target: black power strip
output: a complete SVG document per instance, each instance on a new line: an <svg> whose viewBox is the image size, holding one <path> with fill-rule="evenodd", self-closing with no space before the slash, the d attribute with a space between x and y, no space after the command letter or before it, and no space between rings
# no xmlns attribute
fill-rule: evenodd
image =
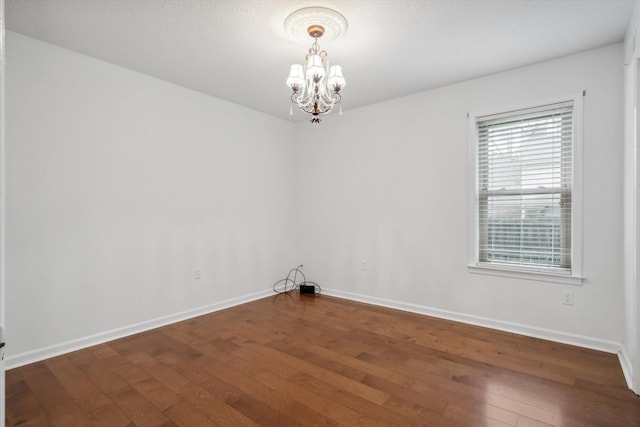
<svg viewBox="0 0 640 427"><path fill-rule="evenodd" d="M315 286L313 285L305 285L303 284L299 286L299 293L302 295L315 295Z"/></svg>

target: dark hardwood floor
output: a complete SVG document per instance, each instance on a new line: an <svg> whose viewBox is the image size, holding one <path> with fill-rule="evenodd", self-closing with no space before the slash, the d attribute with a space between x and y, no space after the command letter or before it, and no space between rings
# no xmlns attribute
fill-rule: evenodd
<svg viewBox="0 0 640 427"><path fill-rule="evenodd" d="M396 426L422 425L439 426L640 426L640 399L627 389L616 355L609 354L325 296L314 297L293 295L275 296L7 371L6 426L171 426L250 425L291 426L333 425Z"/></svg>

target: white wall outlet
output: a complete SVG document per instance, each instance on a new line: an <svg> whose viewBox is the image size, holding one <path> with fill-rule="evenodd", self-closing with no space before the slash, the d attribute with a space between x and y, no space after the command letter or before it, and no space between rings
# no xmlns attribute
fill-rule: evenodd
<svg viewBox="0 0 640 427"><path fill-rule="evenodd" d="M195 268L193 272L193 276L194 280L197 280L201 279L201 273L199 268Z"/></svg>
<svg viewBox="0 0 640 427"><path fill-rule="evenodd" d="M566 305L573 305L573 293L570 291L563 291L562 303Z"/></svg>
<svg viewBox="0 0 640 427"><path fill-rule="evenodd" d="M367 269L367 261L366 259L362 259L361 262L361 269L362 271L366 271Z"/></svg>

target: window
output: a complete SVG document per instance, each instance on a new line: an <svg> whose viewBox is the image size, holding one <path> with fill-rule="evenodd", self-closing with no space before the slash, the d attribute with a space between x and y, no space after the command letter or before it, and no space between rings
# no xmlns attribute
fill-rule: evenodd
<svg viewBox="0 0 640 427"><path fill-rule="evenodd" d="M575 99L536 107L489 115L473 116L476 169L475 196L475 265L480 267L570 275L574 274L574 228L574 164L577 133Z"/></svg>

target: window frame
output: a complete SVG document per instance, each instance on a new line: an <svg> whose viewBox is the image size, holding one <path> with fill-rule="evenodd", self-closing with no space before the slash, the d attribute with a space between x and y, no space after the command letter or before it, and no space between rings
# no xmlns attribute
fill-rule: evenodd
<svg viewBox="0 0 640 427"><path fill-rule="evenodd" d="M469 249L468 270L473 273L576 285L582 285L582 162L583 118L583 99L587 92L583 92L508 106L473 112L468 114L469 134L469 161L471 173L469 179ZM503 114L517 114L522 111L565 102L573 102L573 123L572 158L573 164L571 204L571 265L570 269L489 262L480 262L480 229L479 218L481 206L480 197L480 182L478 162L478 151L479 145L477 120L482 117Z"/></svg>

